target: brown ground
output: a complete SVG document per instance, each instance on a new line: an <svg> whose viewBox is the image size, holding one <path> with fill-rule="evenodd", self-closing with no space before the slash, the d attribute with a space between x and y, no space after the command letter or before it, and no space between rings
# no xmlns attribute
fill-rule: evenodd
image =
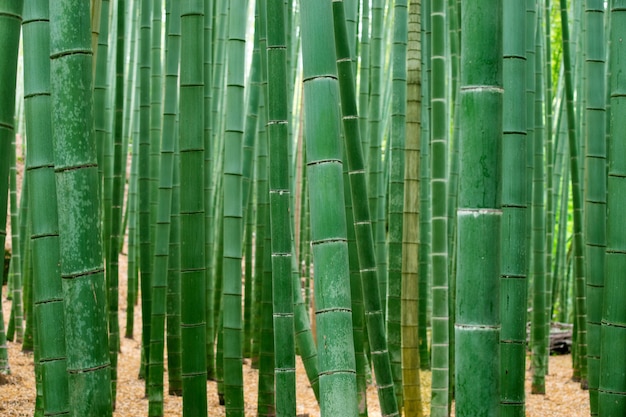
<svg viewBox="0 0 626 417"><path fill-rule="evenodd" d="M580 389L578 384L571 381L571 356L550 356L550 374L547 378L547 394L543 396L528 394L526 415L534 417L566 416L575 417L589 416L588 392ZM0 387L0 416L10 417L33 416L35 390L32 354L21 353L21 345L9 342L9 352L11 375L0 377L7 380ZM119 375L116 417L134 417L147 415L148 403L144 396L144 382L137 379L140 357L139 334L136 330L133 339L122 339L121 353L119 357ZM298 398L297 413L319 416L319 410L305 375L301 362L298 360L297 375ZM257 371L244 364L244 378L246 401L246 416L256 416ZM215 382L208 382L209 416L224 416L224 408L218 405ZM167 396L165 402L165 416L182 416L182 398ZM370 386L368 392L369 416L374 417L380 416L375 387ZM2 303L5 320L9 317L10 301L6 300L6 287L3 287ZM429 392L430 374L425 372L422 377L423 393ZM141 322L140 315L136 308L135 324L137 329ZM125 325L125 308L121 309L120 324ZM121 305L125 305L125 288L122 288ZM526 373L527 393L530 385L530 374ZM426 415L429 404L424 393Z"/></svg>

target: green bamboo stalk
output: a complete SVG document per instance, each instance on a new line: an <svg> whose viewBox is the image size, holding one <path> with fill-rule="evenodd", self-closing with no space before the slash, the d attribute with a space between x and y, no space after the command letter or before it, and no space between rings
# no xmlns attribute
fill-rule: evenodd
<svg viewBox="0 0 626 417"><path fill-rule="evenodd" d="M620 155L624 148L623 126L624 120L623 114L625 85L622 79L618 76L623 69L623 57L626 50L622 41L626 35L626 1L614 0L609 3L610 11L608 70L611 74L608 81L608 87L610 95L610 132L607 155L608 159L607 230L606 271L601 331L600 379L598 393L598 416L612 416L626 413L626 378L622 370L626 365L620 351L626 340L626 329L623 325L626 319L626 312L620 296L622 287L622 273L624 269L625 252L623 231L618 225L622 219L624 196L624 182L626 171L624 160Z"/></svg>
<svg viewBox="0 0 626 417"><path fill-rule="evenodd" d="M131 42L131 55L129 72L133 76L127 93L131 96L127 103L127 120L125 120L125 136L132 136L131 161L126 209L127 226L128 232L128 247L127 260L128 264L127 275L126 325L125 338L132 338L134 329L134 312L138 282L138 235L137 230L138 204L137 197L138 179L139 127L137 122L139 118L139 102L138 104L140 82L138 81L139 63L138 57L139 53L138 36L140 30L138 22L138 13L142 7L135 7L134 11L129 18L133 27L129 30L130 38L138 40ZM133 6L137 5L134 1Z"/></svg>
<svg viewBox="0 0 626 417"><path fill-rule="evenodd" d="M25 114L27 118L27 144L28 148L26 168L30 188L32 232L30 237L32 248L34 280L33 285L33 308L38 330L37 337L39 364L44 402L43 415L69 415L69 401L67 363L65 339L56 335L65 333L65 321L63 309L63 293L59 263L59 237L52 142L49 135L51 129L50 106L50 42L48 1L26 1L23 26L25 55L24 60Z"/></svg>
<svg viewBox="0 0 626 417"><path fill-rule="evenodd" d="M456 416L476 416L499 415L500 403L500 313L499 309L500 245L492 245L500 239L502 211L500 181L503 104L502 65L502 2L498 0L489 2L475 0L462 3L462 19L460 99L460 178L457 217L458 239L455 341L456 375L455 382Z"/></svg>
<svg viewBox="0 0 626 417"><path fill-rule="evenodd" d="M215 215L215 199L217 195L214 191L214 183L216 175L212 162L214 152L205 152L204 172L205 178L205 252L207 256L209 266L206 271L207 305L206 311L207 321L207 376L209 380L215 379L216 368L215 345L215 333L214 318L217 314L214 305L214 287L216 278L212 272L215 262L213 258L215 229L213 219ZM213 1L204 1L204 38L205 42L204 71L205 82L204 87L204 117L206 121L204 125L204 145L206 150L212 150L211 144L215 143L213 135L212 105L218 100L213 100L213 85L209 82L212 78L213 64L214 59L213 54Z"/></svg>
<svg viewBox="0 0 626 417"><path fill-rule="evenodd" d="M14 340L18 343L22 342L24 335L23 317L24 309L22 297L22 267L23 265L21 253L19 218L20 207L18 207L17 198L17 182L16 153L15 134L11 146L11 166L9 172L10 211L11 229L11 261L9 269L10 279L13 283L13 294L11 308L11 317L12 331L8 331L9 340ZM22 192L26 190L25 186L28 182L22 184ZM25 210L22 214L26 217L27 211ZM24 198L28 193L23 193ZM24 207L29 206L26 203Z"/></svg>
<svg viewBox="0 0 626 417"><path fill-rule="evenodd" d="M448 231L447 205L448 173L448 137L446 77L445 0L431 0L430 22L432 26L432 45L430 61L432 67L431 90L431 162L432 230L431 234L432 290L433 309L432 318L432 367L431 410L433 417L448 416L450 407L449 400L449 339L450 335L449 322Z"/></svg>
<svg viewBox="0 0 626 417"><path fill-rule="evenodd" d="M175 154L177 136L176 127L176 116L178 108L178 68L180 56L180 12L178 2L168 2L168 25L166 56L166 84L163 112L163 134L160 148L158 202L154 249L152 285L152 298L154 302L152 306L148 389L149 408L148 412L150 416L163 416L164 364L165 325L167 313L167 298L170 246Z"/></svg>
<svg viewBox="0 0 626 417"><path fill-rule="evenodd" d="M142 326L142 361L139 373L148 382L147 367L147 362L149 358L149 347L151 307L151 275L152 261L150 249L150 140L151 113L150 111L151 95L150 83L151 69L150 51L151 39L152 0L141 0L139 60L140 72L140 109L138 177L138 208L139 262L141 294Z"/></svg>
<svg viewBox="0 0 626 417"><path fill-rule="evenodd" d="M272 306L271 252L271 235L268 231L269 227L269 221L268 199L269 193L267 161L268 157L268 143L265 129L267 113L265 109L263 85L261 91L261 101L259 109L259 124L257 180L257 195L258 201L257 220L256 251L258 262L255 262L256 278L259 282L257 286L259 293L258 367L259 371L257 414L261 416L275 416L274 385L274 348ZM265 51L265 19L266 7L265 0L257 0L257 13L259 14L260 46L262 80L266 80Z"/></svg>
<svg viewBox="0 0 626 417"><path fill-rule="evenodd" d="M256 217L254 199L254 189L251 185L254 181L256 161L255 156L255 143L257 139L259 99L260 95L260 80L261 76L260 65L259 34L257 29L258 19L255 18L255 31L247 104L246 119L244 129L243 149L242 190L242 204L246 220L245 237L245 261L244 316L243 320L244 326L244 342L243 353L244 357L251 357L253 333L252 319L254 306L253 295L253 273L252 269L254 256L253 245L253 237Z"/></svg>
<svg viewBox="0 0 626 417"><path fill-rule="evenodd" d="M244 288L243 295L244 301L243 324L243 345L242 350L243 358L250 358L252 345L252 322L253 296L252 292L253 288L253 277L252 273L253 263L253 244L254 222L255 216L254 209L249 201L248 207L245 211L245 220L246 218L244 233L243 249L244 265L243 270ZM252 189L249 188L249 193L252 194Z"/></svg>
<svg viewBox="0 0 626 417"><path fill-rule="evenodd" d="M520 107L526 109L526 47L525 42L526 20L526 6L524 2L505 0L503 4L503 27L510 28L503 32L503 82L504 86L503 107L503 140L502 144L503 166L512 167L502 171L502 234L500 311L502 324L500 339L500 382L501 386L500 411L501 416L515 416L520 417L525 415L525 397L524 386L526 342L527 276L528 248L526 247L527 209L526 185L528 180L525 176L527 129L525 112L519 112Z"/></svg>
<svg viewBox="0 0 626 417"><path fill-rule="evenodd" d="M275 355L276 412L278 416L287 416L295 414L296 405L295 376L294 301L291 272L293 254L292 250L290 205L291 199L288 153L288 90L287 67L286 8L282 0L269 0L266 4L267 29L268 117L269 157L270 166L269 175L270 228L272 257L273 319Z"/></svg>
<svg viewBox="0 0 626 417"><path fill-rule="evenodd" d="M0 213L4 213L4 220L0 221L0 240L5 243L6 237L6 216L8 201L8 181L10 162L10 148L14 131L15 92L16 84L18 49L19 42L23 1L5 1L0 2L0 45L2 50L6 52L6 58L0 66L0 75L3 82L0 86L0 96L5 104L0 111L0 178L4 179L0 188ZM0 341L0 373L10 373L6 340L2 337ZM1 336L5 336L3 331Z"/></svg>
<svg viewBox="0 0 626 417"><path fill-rule="evenodd" d="M569 256L567 248L567 214L567 203L569 199L569 187L567 186L569 182L569 168L565 167L562 182L562 189L560 206L557 252L557 258L558 262L555 266L554 280L559 282L559 299L560 307L559 322L569 322L569 297L566 295L569 294L568 287L568 260Z"/></svg>
<svg viewBox="0 0 626 417"><path fill-rule="evenodd" d="M587 118L585 136L586 143L584 200L585 198L583 234L585 239L586 283L586 293L588 305L587 327L588 333L588 372L591 415L597 415L598 399L598 389L600 373L600 339L605 271L606 232L606 172L607 168L606 129L605 45L604 26L604 1L587 0L585 6L586 29L585 42L585 60L587 79L585 90L586 100L585 118Z"/></svg>
<svg viewBox="0 0 626 417"><path fill-rule="evenodd" d="M431 358L430 345L427 333L427 329L431 323L429 310L432 304L429 296L432 279L432 268L430 260L431 246L431 226L430 181L431 172L430 167L430 121L431 107L430 76L431 72L430 59L430 18L420 19L421 25L421 37L423 41L420 53L422 83L426 88L421 89L421 99L426 111L421 112L420 145L420 233L419 239L420 243L418 255L419 262L418 319L418 335L420 355L420 369L425 370L431 368ZM430 16L430 1L421 1L421 16Z"/></svg>
<svg viewBox="0 0 626 417"><path fill-rule="evenodd" d="M23 271L23 303L24 325L22 345L22 352L34 353L35 345L34 337L37 331L33 313L33 273L32 268L31 241L26 237L31 235L31 222L28 218L27 227L24 236L25 243L22 249L24 252L22 269ZM30 216L27 211L26 215Z"/></svg>
<svg viewBox="0 0 626 417"><path fill-rule="evenodd" d="M116 401L118 353L120 349L119 310L119 255L124 238L122 227L123 205L124 195L123 180L126 176L126 150L123 146L124 86L125 33L126 9L126 2L122 0L115 5L116 17L115 71L114 96L114 113L112 146L111 205L110 219L111 227L107 258L108 264L108 281L109 291L108 295L110 356L112 371L112 385L113 405Z"/></svg>
<svg viewBox="0 0 626 417"><path fill-rule="evenodd" d="M354 224L354 211L350 189L349 170L348 165L344 164L343 170L344 186L344 192L346 215L349 258L350 280L352 313L353 331L353 337L355 349L355 360L357 376L357 388L358 408L359 416L368 416L367 403L367 376L369 364L365 347L366 343L365 324L365 318L363 300L363 293L361 280L360 269Z"/></svg>
<svg viewBox="0 0 626 417"><path fill-rule="evenodd" d="M226 84L225 101L227 112L225 121L223 182L223 216L224 238L223 269L223 287L224 387L226 414L230 416L243 416L244 412L242 363L243 359L242 344L243 335L242 322L242 288L241 284L242 270L243 213L242 178L243 135L245 115L244 97L245 27L247 9L245 0L230 2L228 29L227 60L228 68Z"/></svg>
<svg viewBox="0 0 626 417"><path fill-rule="evenodd" d="M354 221L362 283L364 304L371 357L376 375L376 381L382 414L390 416L398 414L398 407L395 394L385 331L381 298L377 291L379 287L376 279L377 267L369 209L367 189L365 183L365 167L360 144L356 95L354 88L353 73L346 30L343 2L333 1L333 19L335 31L335 46L337 58L337 69L340 87L346 153L354 211Z"/></svg>
<svg viewBox="0 0 626 417"><path fill-rule="evenodd" d="M110 118L108 102L110 95L109 93L110 89L108 68L109 64L108 56L109 52L109 46L108 42L109 34L109 16L110 2L107 0L100 0L101 6L103 12L99 12L100 20L98 24L99 30L97 41L97 49L101 53L94 58L95 69L94 88L94 118L97 152L98 169L99 173L101 187L104 183L104 176L105 162L104 160L105 148L108 147L111 134L110 127ZM110 197L102 187L101 192L104 207L103 216L103 231L105 238L105 256L108 256L108 246L110 222L108 210L108 206L110 206Z"/></svg>
<svg viewBox="0 0 626 417"><path fill-rule="evenodd" d="M295 340L297 353L301 358L311 388L318 403L319 403L319 378L317 354L317 349L311 327L309 315L309 309L302 295L300 274L298 270L295 255L292 259L292 282L294 310L294 320ZM295 251L294 247L291 252Z"/></svg>
<svg viewBox="0 0 626 417"><path fill-rule="evenodd" d="M117 321L117 303L113 302L114 294L117 294L117 277L112 277L113 269L111 262L112 208L113 186L113 135L112 131L113 115L111 110L112 88L110 75L112 66L109 61L109 40L111 3L107 0L103 0L101 5L102 11L100 15L100 32L98 38L98 49L101 53L95 58L96 66L94 84L94 119L98 166L101 184L102 208L103 248L105 259L105 271L107 287L107 310L109 326L109 346L111 365L112 401L115 405L115 398L117 379L117 354L119 347L114 335Z"/></svg>
<svg viewBox="0 0 626 417"><path fill-rule="evenodd" d="M573 213L574 221L573 237L574 241L574 267L575 275L577 316L576 317L579 335L577 340L579 349L581 381L581 386L587 389L587 346L586 315L585 280L584 259L583 254L584 250L582 232L582 201L578 152L575 117L571 63L569 31L566 0L560 0L561 10L561 15L564 69L568 127L568 135L570 158L570 171L574 209Z"/></svg>
<svg viewBox="0 0 626 417"><path fill-rule="evenodd" d="M168 263L169 270L167 280L167 321L166 325L167 333L167 348L169 395L182 396L182 373L181 364L182 360L181 343L181 298L180 267L180 178L178 140L175 147L171 217L170 232L170 245ZM177 4L172 4L172 9L178 8ZM178 118L175 125L178 132ZM174 44L169 46L174 49Z"/></svg>
<svg viewBox="0 0 626 417"><path fill-rule="evenodd" d="M58 206L61 274L63 281L64 306L66 322L67 367L68 371L71 416L112 416L112 410L106 310L106 295L100 223L100 204L93 125L92 58L89 35L89 9L87 3L71 0L61 0L50 4L52 129L56 186Z"/></svg>
<svg viewBox="0 0 626 417"><path fill-rule="evenodd" d="M259 367L260 350L262 343L262 326L261 328L263 309L262 305L263 293L264 250L266 230L265 222L267 203L267 197L269 193L267 182L267 139L265 130L267 115L264 102L267 85L266 47L265 26L264 22L265 10L265 0L258 0L256 7L255 25L259 36L260 75L259 86L259 107L258 112L259 118L258 127L256 176L256 196L257 200L256 223L255 256L254 286L255 312L253 321L255 332L252 349L253 353L251 362L252 366ZM273 362L271 365L273 370Z"/></svg>
<svg viewBox="0 0 626 417"><path fill-rule="evenodd" d="M261 313L261 325L260 338L258 394L257 414L264 417L275 416L276 414L275 396L274 347L272 307L272 295L273 291L272 287L271 254L271 233L265 233L265 245L263 249L263 265ZM264 221L266 231L270 226L270 214L266 207L266 216ZM267 143L260 144L260 148L266 148L260 151L265 153L267 147ZM265 0L261 0L256 4L261 5ZM269 196L269 188L266 188L267 193ZM265 206L269 205L268 201Z"/></svg>
<svg viewBox="0 0 626 417"><path fill-rule="evenodd" d="M383 27L385 0L372 0L372 19L370 57L370 85L368 115L368 148L366 160L368 176L368 200L377 254L376 261L380 301L383 308L383 316L386 316L387 292L387 259L381 259L379 243L385 240L383 236L385 229L380 222L384 216L380 211L379 195L383 192L381 182L383 166L382 141L383 131L382 123L383 85L382 75L384 62L383 57Z"/></svg>
<svg viewBox="0 0 626 417"><path fill-rule="evenodd" d="M325 342L319 344L320 406L322 416L354 416L358 414L357 403L354 346L352 338L352 329L347 240L343 192L340 133L340 115L337 100L339 94L336 76L335 55L328 46L334 44L331 23L331 1L308 1L301 2L301 29L302 37L305 132L310 205L311 239L313 247L317 332L318 339Z"/></svg>
<svg viewBox="0 0 626 417"><path fill-rule="evenodd" d="M180 198L181 246L181 338L183 354L182 359L183 393L183 416L203 415L207 413L206 381L207 377L206 356L206 322L205 257L204 236L205 232L204 199L198 198L204 191L204 177L197 174L203 172L204 154L203 126L204 104L203 99L204 81L203 70L204 40L201 36L204 20L204 6L201 0L185 0L181 4L180 123L180 179L182 184Z"/></svg>
<svg viewBox="0 0 626 417"><path fill-rule="evenodd" d="M389 345L389 351L394 381L394 387L399 409L403 408L402 357L401 349L402 283L403 243L404 184L405 168L405 148L407 101L407 45L408 23L408 5L406 0L394 2L394 25L392 58L393 64L392 78L391 141L389 163L389 214L388 221L389 225L388 260L389 265L387 299L387 329Z"/></svg>
<svg viewBox="0 0 626 417"><path fill-rule="evenodd" d="M545 0L542 13L545 32L542 43L544 52L542 56L543 66L544 104L544 123L546 135L545 146L546 176L545 180L546 184L546 193L545 197L546 211L546 267L547 265L546 286L547 293L546 312L548 318L552 319L552 305L551 301L553 284L551 271L553 263L553 256L555 240L554 233L555 226L554 191L553 175L554 171L554 158L553 115L552 72L550 14L551 9L550 4L550 0ZM549 337L550 324L548 322L547 327L547 337ZM549 350L549 343L547 347Z"/></svg>
<svg viewBox="0 0 626 417"><path fill-rule="evenodd" d="M131 154L132 155L130 173L128 197L127 201L128 221L128 252L127 293L126 308L127 316L126 323L125 338L133 339L134 327L134 310L137 297L138 277L139 271L138 264L139 250L138 219L138 198L137 194L138 184L139 146L138 136L134 136Z"/></svg>
<svg viewBox="0 0 626 417"><path fill-rule="evenodd" d="M547 315L548 298L546 294L548 286L546 268L546 213L545 209L544 134L542 110L543 104L543 83L541 78L542 62L541 43L543 39L538 31L535 40L535 100L534 105L535 117L534 140L533 147L534 151L533 174L532 217L532 272L533 294L532 305L533 325L531 329L533 360L533 376L531 390L532 394L545 394L545 376L548 364L550 319ZM538 9L537 14L541 16L542 9Z"/></svg>
<svg viewBox="0 0 626 417"><path fill-rule="evenodd" d="M358 86L359 90L358 108L359 114L359 121L364 157L367 161L369 150L369 128L368 117L370 85L370 5L372 0L362 0L360 11L360 39L357 39L358 43L358 54L360 57L359 80ZM357 53L357 49L355 47L355 57Z"/></svg>

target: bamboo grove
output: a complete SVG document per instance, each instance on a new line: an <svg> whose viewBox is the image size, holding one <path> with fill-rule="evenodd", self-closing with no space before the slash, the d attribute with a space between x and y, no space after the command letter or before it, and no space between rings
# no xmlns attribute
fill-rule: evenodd
<svg viewBox="0 0 626 417"><path fill-rule="evenodd" d="M182 395L184 417L216 415L207 402L207 381L215 381L224 415L296 416L296 367L301 362L323 416L368 416L367 385L376 385L376 408L384 416L449 416L454 402L456 416L525 416L526 395L548 395L550 340L556 326L572 329L572 376L588 399L592 416L626 416L626 290L622 278L626 265L626 164L626 79L626 0L305 0L286 2L279 0L0 0L0 207L7 215L0 232L10 257L2 296L11 301L7 327L0 327L0 373L11 373L8 341L32 352L38 385L32 408L35 416L112 416L116 408L119 338L141 334L140 379L144 381L148 416L162 416L169 396ZM257 404L245 404L244 363L258 370ZM524 392L525 371L531 367L531 392ZM122 259L127 258L128 274L120 273Z"/></svg>

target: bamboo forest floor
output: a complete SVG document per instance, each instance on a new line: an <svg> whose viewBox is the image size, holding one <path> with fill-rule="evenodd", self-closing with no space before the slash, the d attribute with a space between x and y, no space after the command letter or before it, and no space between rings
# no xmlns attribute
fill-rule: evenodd
<svg viewBox="0 0 626 417"><path fill-rule="evenodd" d="M550 374L546 378L547 395L543 396L529 394L530 386L530 371L526 374L527 406L526 416L537 417L564 416L573 417L589 416L588 392L580 389L580 385L571 380L571 355L551 356L549 364ZM20 344L8 342L11 374L6 376L0 374L0 417L24 417L33 415L35 392L35 385L32 353L22 353ZM140 309L136 309L135 320L136 328L133 339L122 338L121 353L119 357L117 407L114 417L137 417L147 415L148 402L144 395L144 381L137 379L140 360L139 328L141 321ZM302 362L297 360L297 414L303 416L319 416L319 410L303 369ZM250 368L248 359L244 367L244 375L246 410L246 416L255 416L258 371ZM224 416L224 408L218 405L215 382L208 381L209 416ZM165 416L182 416L182 397L165 396ZM368 403L369 417L380 417L375 387L371 384L368 390ZM424 416L428 415L430 382L430 373L425 371L422 375L422 387L424 403ZM2 304L5 320L8 320L11 302L6 299L6 285L2 293ZM123 333L126 317L125 306L120 311L120 322ZM126 289L124 283L121 289L121 305L124 306Z"/></svg>

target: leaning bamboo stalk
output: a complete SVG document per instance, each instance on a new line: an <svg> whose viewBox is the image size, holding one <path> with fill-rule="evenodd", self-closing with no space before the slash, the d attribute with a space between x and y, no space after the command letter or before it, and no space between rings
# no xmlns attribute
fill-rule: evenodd
<svg viewBox="0 0 626 417"><path fill-rule="evenodd" d="M346 151L346 161L348 165L354 213L354 222L362 284L368 336L382 414L386 416L398 415L398 407L391 370L391 366L384 327L381 298L378 292L377 267L372 227L367 199L368 195L365 183L365 165L362 153L352 67L345 23L343 1L333 1L333 17L335 32L335 46L337 58L337 69L340 87L341 109L343 114L344 136L344 144Z"/></svg>
<svg viewBox="0 0 626 417"><path fill-rule="evenodd" d="M167 284L170 247L171 226L175 155L177 134L175 121L177 112L178 94L178 69L180 54L180 14L177 1L175 6L169 3L172 8L168 16L168 48L166 48L166 83L163 120L163 135L160 148L158 200L157 209L153 263L152 292L153 305L151 315L150 355L149 360L148 383L149 415L158 417L163 415L164 364L165 326L167 311Z"/></svg>
<svg viewBox="0 0 626 417"><path fill-rule="evenodd" d="M581 174L579 160L579 147L576 134L576 120L574 110L574 97L571 59L567 4L566 0L560 0L561 13L563 56L568 129L568 137L570 157L570 169L573 203L574 207L573 214L574 221L573 234L575 255L574 259L576 306L576 318L578 329L578 337L577 342L579 349L581 386L587 388L587 346L585 281L584 258L583 254L584 250L582 233L583 213L581 187L580 178Z"/></svg>

